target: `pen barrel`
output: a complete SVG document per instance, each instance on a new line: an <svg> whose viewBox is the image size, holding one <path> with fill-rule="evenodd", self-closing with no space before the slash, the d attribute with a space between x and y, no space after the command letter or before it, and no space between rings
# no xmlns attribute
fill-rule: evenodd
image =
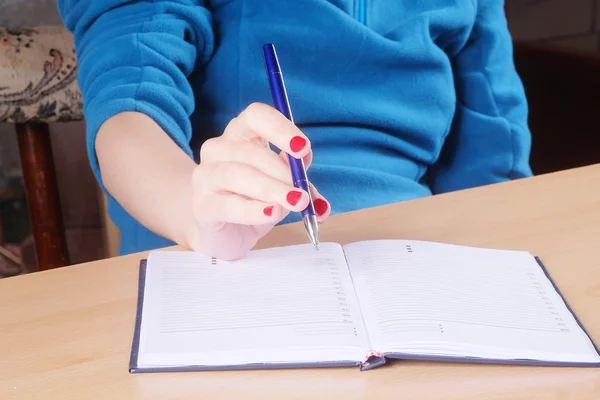
<svg viewBox="0 0 600 400"><path fill-rule="evenodd" d="M273 101L275 108L283 114L290 121L294 122L289 103L286 89L276 53L273 45L264 45L263 49L269 85Z"/></svg>
<svg viewBox="0 0 600 400"><path fill-rule="evenodd" d="M275 50L274 45L270 44L263 45L263 52L271 94L275 108L293 123L294 122L283 78ZM295 158L288 154L289 161L292 175L292 179L295 187L306 191L309 196L309 204L301 213L303 217L307 215L315 215L313 201L303 160Z"/></svg>
<svg viewBox="0 0 600 400"><path fill-rule="evenodd" d="M295 187L303 190L307 192L309 197L309 201L308 205L301 213L302 217L309 215L315 215L315 213L312 196L310 190L310 185L305 172L304 164L302 160L298 160L289 155L288 156L290 163L293 183Z"/></svg>

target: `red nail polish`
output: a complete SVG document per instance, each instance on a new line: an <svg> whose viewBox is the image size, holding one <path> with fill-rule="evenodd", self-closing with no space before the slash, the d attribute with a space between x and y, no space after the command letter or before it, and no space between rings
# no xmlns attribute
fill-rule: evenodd
<svg viewBox="0 0 600 400"><path fill-rule="evenodd" d="M318 198L313 201L314 208L316 213L320 216L324 215L327 211L329 206L328 207L328 203L325 200Z"/></svg>
<svg viewBox="0 0 600 400"><path fill-rule="evenodd" d="M287 202L291 205L294 206L298 203L302 196L302 192L296 191L291 191L287 194L286 198Z"/></svg>
<svg viewBox="0 0 600 400"><path fill-rule="evenodd" d="M271 206L267 206L269 207L265 207L263 211L266 216L271 216L272 214L273 208L275 207Z"/></svg>
<svg viewBox="0 0 600 400"><path fill-rule="evenodd" d="M290 149L294 152L298 152L302 150L306 145L306 139L300 136L296 136L291 139L290 144Z"/></svg>

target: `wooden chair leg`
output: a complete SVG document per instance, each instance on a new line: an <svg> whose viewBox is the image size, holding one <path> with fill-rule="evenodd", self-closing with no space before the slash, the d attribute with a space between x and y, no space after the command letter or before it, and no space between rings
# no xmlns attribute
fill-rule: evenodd
<svg viewBox="0 0 600 400"><path fill-rule="evenodd" d="M35 243L36 252L39 269L44 270L65 266L69 264L68 252L53 160L49 130L46 124L36 123L16 124L21 163L22 167L33 236Z"/></svg>

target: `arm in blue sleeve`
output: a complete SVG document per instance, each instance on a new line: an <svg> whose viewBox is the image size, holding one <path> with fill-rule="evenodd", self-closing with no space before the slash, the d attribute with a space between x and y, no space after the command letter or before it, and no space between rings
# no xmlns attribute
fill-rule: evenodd
<svg viewBox="0 0 600 400"><path fill-rule="evenodd" d="M509 33L501 0L479 1L476 21L468 42L453 59L457 100L457 107L452 126L439 159L431 170L432 192L439 193L479 186L530 176L529 156L531 143L531 136L528 126L528 107L522 83L515 69L513 58L512 38Z"/></svg>
<svg viewBox="0 0 600 400"><path fill-rule="evenodd" d="M203 5L203 0L157 0L153 1L109 0L59 0L59 11L66 27L73 33L78 61L78 82L83 95L86 124L88 153L92 168L102 188L102 182L94 146L97 131L106 120L119 113L130 111L140 112L150 117L190 156L191 125L189 119L195 104L193 92L187 78L196 66L209 59L213 49L213 36L210 13Z"/></svg>

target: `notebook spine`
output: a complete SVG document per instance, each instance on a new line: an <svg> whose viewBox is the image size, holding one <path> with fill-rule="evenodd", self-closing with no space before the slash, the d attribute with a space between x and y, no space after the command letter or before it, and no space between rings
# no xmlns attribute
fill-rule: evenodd
<svg viewBox="0 0 600 400"><path fill-rule="evenodd" d="M363 371L369 370L383 365L386 363L386 359L382 352L374 351L370 351L366 356L360 365L360 370Z"/></svg>

